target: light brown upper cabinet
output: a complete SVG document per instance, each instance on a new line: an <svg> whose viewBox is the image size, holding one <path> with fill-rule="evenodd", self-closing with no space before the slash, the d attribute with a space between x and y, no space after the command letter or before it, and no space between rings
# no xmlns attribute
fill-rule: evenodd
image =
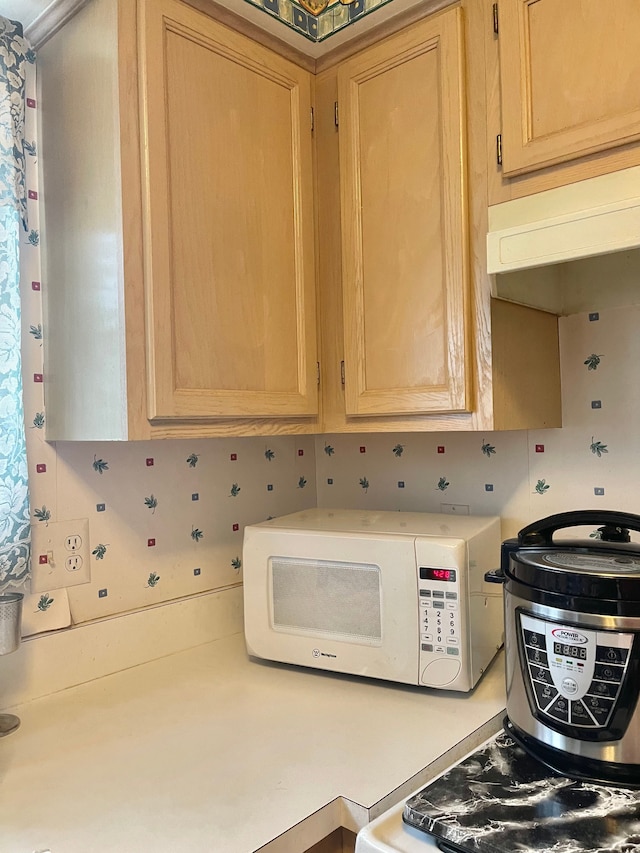
<svg viewBox="0 0 640 853"><path fill-rule="evenodd" d="M640 139L640 103L638 97L638 82L640 78L640 4L635 0L616 0L610 3L599 0L498 0L498 30L502 119L502 171L505 176L515 176L618 147Z"/></svg>
<svg viewBox="0 0 640 853"><path fill-rule="evenodd" d="M225 28L177 0L150 0L139 5L141 92L146 185L144 201L145 282L149 333L149 418L155 420L219 416L279 417L311 415L317 412L317 367L315 354L314 243L311 125L311 75L244 37Z"/></svg>
<svg viewBox="0 0 640 853"><path fill-rule="evenodd" d="M318 426L312 137L311 116L312 74L179 0L91 0L41 49L47 282L49 292L47 437L57 439L125 439L179 436L313 432Z"/></svg>
<svg viewBox="0 0 640 853"><path fill-rule="evenodd" d="M387 415L469 411L471 372L468 331L469 279L466 186L466 135L461 9L455 9L446 14L427 19L344 62L338 72L345 384L346 415Z"/></svg>
<svg viewBox="0 0 640 853"><path fill-rule="evenodd" d="M486 254L488 203L487 141L488 137L485 32L491 18L478 0L466 0L462 4L419 21L317 75L316 81L316 171L321 344L322 428L325 433L352 432L470 431L556 427L561 425L560 384L557 316L491 297Z"/></svg>

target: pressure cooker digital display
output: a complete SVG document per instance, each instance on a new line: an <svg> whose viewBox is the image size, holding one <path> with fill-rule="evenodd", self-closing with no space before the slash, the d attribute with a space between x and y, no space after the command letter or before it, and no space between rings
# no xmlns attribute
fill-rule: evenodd
<svg viewBox="0 0 640 853"><path fill-rule="evenodd" d="M521 639L520 652L523 671L527 674L530 687L528 693L532 711L537 716L570 726L593 731L606 728L613 715L626 675L633 634L616 633L560 624L519 612Z"/></svg>
<svg viewBox="0 0 640 853"><path fill-rule="evenodd" d="M563 655L567 657L574 658L582 660L586 660L587 656L587 651L585 647L579 646L574 646L558 643L554 643L554 655Z"/></svg>

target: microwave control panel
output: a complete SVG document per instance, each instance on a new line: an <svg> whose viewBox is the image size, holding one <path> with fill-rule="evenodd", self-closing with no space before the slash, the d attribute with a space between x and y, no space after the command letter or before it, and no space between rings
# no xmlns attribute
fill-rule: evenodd
<svg viewBox="0 0 640 853"><path fill-rule="evenodd" d="M520 613L520 653L523 658L523 672L528 673L530 701L542 718L549 718L555 722L582 729L596 731L607 727L613 715L627 672L634 635L615 632L607 632L560 624Z"/></svg>
<svg viewBox="0 0 640 853"><path fill-rule="evenodd" d="M460 587L459 570L454 568L419 567L420 635L421 662L426 662L436 656L440 657L445 656L460 660L462 641Z"/></svg>

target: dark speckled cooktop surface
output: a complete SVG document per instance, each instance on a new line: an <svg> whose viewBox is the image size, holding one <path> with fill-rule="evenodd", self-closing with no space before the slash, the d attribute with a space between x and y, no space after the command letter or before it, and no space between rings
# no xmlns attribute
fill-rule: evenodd
<svg viewBox="0 0 640 853"><path fill-rule="evenodd" d="M640 853L640 790L575 781L552 772L527 754L505 732L501 733L406 802L403 817L405 822L432 835L450 845L447 849L481 853L615 853Z"/></svg>

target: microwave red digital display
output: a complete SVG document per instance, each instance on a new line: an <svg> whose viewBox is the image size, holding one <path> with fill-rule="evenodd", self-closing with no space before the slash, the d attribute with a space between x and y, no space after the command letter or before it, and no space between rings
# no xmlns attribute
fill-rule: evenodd
<svg viewBox="0 0 640 853"><path fill-rule="evenodd" d="M456 569L444 569L420 567L419 571L421 580L435 580L451 582L456 582Z"/></svg>

